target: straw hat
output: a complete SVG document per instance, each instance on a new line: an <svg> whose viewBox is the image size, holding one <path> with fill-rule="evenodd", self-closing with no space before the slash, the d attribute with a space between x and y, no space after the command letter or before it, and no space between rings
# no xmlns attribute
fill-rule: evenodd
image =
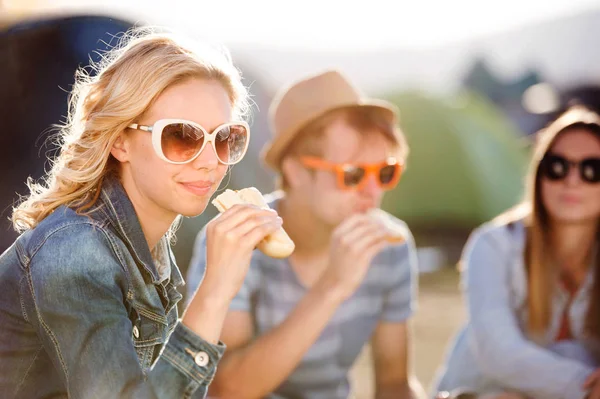
<svg viewBox="0 0 600 399"><path fill-rule="evenodd" d="M280 91L275 97L270 107L269 114L270 125L273 136L272 140L265 145L261 155L266 165L278 171L280 170L281 158L287 147L303 127L330 111L343 108L364 107L379 110L393 124L397 123L398 113L397 107L386 101L367 98L344 76L338 70L328 70L305 78Z"/></svg>

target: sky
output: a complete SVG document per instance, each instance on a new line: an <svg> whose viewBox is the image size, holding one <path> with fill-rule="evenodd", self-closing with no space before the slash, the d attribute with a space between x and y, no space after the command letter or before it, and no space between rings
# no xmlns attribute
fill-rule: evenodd
<svg viewBox="0 0 600 399"><path fill-rule="evenodd" d="M250 43L273 47L299 48L318 50L358 50L388 48L415 48L434 47L475 37L494 33L561 16L578 13L590 9L600 9L600 0L504 0L500 1L454 0L369 0L365 1L315 0L280 1L260 0L135 0L3 0L7 7L36 7L44 9L77 10L92 8L128 16L138 22L171 26L198 34L207 40L239 44Z"/></svg>

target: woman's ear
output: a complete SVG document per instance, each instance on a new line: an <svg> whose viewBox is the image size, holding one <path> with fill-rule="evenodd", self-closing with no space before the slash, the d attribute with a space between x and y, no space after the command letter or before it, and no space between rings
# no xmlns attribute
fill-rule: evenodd
<svg viewBox="0 0 600 399"><path fill-rule="evenodd" d="M126 137L124 132L120 132L111 148L111 153L117 160L121 162L125 162L129 161L129 142Z"/></svg>
<svg viewBox="0 0 600 399"><path fill-rule="evenodd" d="M285 157L282 161L282 174L290 187L291 188L296 188L306 184L307 180L310 179L310 174L308 170L294 157Z"/></svg>

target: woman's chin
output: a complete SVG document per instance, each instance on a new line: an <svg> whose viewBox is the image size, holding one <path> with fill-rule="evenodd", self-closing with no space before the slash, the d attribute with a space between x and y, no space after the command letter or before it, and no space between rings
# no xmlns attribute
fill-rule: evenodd
<svg viewBox="0 0 600 399"><path fill-rule="evenodd" d="M208 203L208 201L202 201L202 203L192 204L188 204L185 206L180 207L178 210L178 214L179 214L185 217L195 217L200 215L206 210Z"/></svg>
<svg viewBox="0 0 600 399"><path fill-rule="evenodd" d="M551 218L554 222L563 225L586 225L595 219L588 216L590 215L570 214L566 212L555 216Z"/></svg>

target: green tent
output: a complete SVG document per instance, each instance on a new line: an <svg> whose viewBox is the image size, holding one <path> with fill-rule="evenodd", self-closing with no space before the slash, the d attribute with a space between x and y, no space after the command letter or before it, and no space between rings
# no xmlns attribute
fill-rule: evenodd
<svg viewBox="0 0 600 399"><path fill-rule="evenodd" d="M524 175L526 169L528 150L522 143L522 135L494 105L474 94L464 92L448 101L415 92L408 92L386 97L400 107L400 124L407 137L410 150L406 170L397 188L386 195L383 207L406 221L414 228L437 226L470 228L495 216L515 204L522 198Z"/></svg>

